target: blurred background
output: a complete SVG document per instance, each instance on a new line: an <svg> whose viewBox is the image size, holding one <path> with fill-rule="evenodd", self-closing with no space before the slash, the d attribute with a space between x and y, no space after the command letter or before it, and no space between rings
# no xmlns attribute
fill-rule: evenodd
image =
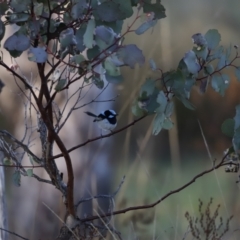
<svg viewBox="0 0 240 240"><path fill-rule="evenodd" d="M125 131L107 138L93 142L71 153L75 172L75 199L101 194L109 194L114 192L118 187L123 176L127 177L115 200L115 210L154 202L169 192L180 187L189 181L197 174L211 167L214 159L220 161L226 148L231 147L231 140L221 133L221 124L227 118L232 118L235 114L235 106L240 103L239 94L240 86L235 77L232 69L228 69L231 79L231 84L224 98L209 87L206 94L200 94L197 88L192 91L191 100L196 107L195 111L188 110L179 102L175 100L175 111L172 119L175 125L171 131L163 131L157 136L151 136L153 118L150 116ZM230 44L240 44L240 20L239 16L240 4L239 0L199 0L170 0L161 2L166 9L166 18L161 20L153 29L140 36L133 34L127 34L125 43L134 43L142 50L146 58L145 66L133 69L123 68L124 83L117 85L110 85L99 98L99 100L111 99L118 95L115 102L95 102L74 112L61 135L68 148L100 135L100 131L83 111L90 111L98 113L106 109L112 108L119 113L118 124L119 129L134 120L131 110L131 105L136 97L141 86L147 77L155 76L150 70L148 62L151 57L163 71L175 69L184 53L192 49L192 43L191 36L197 32L204 34L210 29L218 29L222 37L221 44L226 47ZM205 205L213 198L212 211L220 204L219 214L225 220L234 214L234 219L230 223L230 229L225 239L238 239L240 215L238 173L225 173L224 169L220 169L204 176L187 188L178 193L171 196L152 209L134 211L113 217L111 222L122 235L123 239L192 239L188 227L188 222L184 216L187 210L194 218L198 216L198 199L202 200ZM61 196L57 190L50 186L38 182L34 178L22 178L20 189L13 186L11 178L12 170L5 169L6 181L9 229L25 237L32 239L54 239L62 224L56 217L44 204L50 207L57 215L63 219L65 214ZM18 91L11 76L1 68L1 77L6 85L0 97L0 104L1 114L0 121L2 129L7 129L21 139L24 115L23 108L23 102L19 100ZM92 215L106 211L110 205L107 199L82 204L78 211L80 217ZM33 66L21 60L27 55L17 61L25 75L37 74ZM93 87L81 104L88 102L101 91ZM65 163L60 157L56 161L61 171L65 172ZM210 153L210 157L206 148L199 124L200 122ZM42 178L48 177L39 170L35 170ZM41 152L37 145L33 145L34 152ZM128 19L123 30L131 23L132 19ZM18 239L10 235L10 239ZM26 159L26 165L30 161Z"/></svg>

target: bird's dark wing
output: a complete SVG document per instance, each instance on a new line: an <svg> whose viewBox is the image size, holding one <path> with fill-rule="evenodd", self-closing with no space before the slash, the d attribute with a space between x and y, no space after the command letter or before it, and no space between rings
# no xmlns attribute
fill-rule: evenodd
<svg viewBox="0 0 240 240"><path fill-rule="evenodd" d="M98 116L90 112L85 112L86 114L93 117L97 117Z"/></svg>

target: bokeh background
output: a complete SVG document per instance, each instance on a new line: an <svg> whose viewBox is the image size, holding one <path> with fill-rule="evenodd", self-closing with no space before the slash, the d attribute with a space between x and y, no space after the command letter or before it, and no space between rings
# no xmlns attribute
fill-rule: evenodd
<svg viewBox="0 0 240 240"><path fill-rule="evenodd" d="M178 188L190 180L197 174L211 167L213 159L220 160L225 149L231 146L231 139L221 134L221 125L224 119L235 116L235 106L240 103L239 93L240 86L235 77L232 69L228 69L231 79L231 84L224 98L209 87L206 94L200 94L197 87L192 91L191 100L196 107L195 111L185 109L179 102L175 101L175 110L172 118L175 125L171 131L163 131L157 136L151 136L152 116L148 117L125 131L113 136L89 144L71 153L74 165L75 174L75 199L100 194L109 194L114 192L120 183L123 176L127 177L115 200L115 211L127 207L154 202L170 191ZM84 113L84 111L94 111L99 112L108 108L114 108L119 114L119 129L134 120L131 110L131 104L136 97L140 87L147 77L154 76L149 67L148 61L152 58L161 69L165 71L176 68L184 53L192 48L191 36L199 32L204 34L210 29L218 29L222 37L221 44L226 47L230 44L240 44L240 19L239 15L240 5L239 0L192 0L162 1L166 9L167 18L161 20L153 29L140 36L133 34L128 34L125 39L126 43L135 43L143 52L146 58L146 64L141 67L137 66L133 69L123 68L124 82L119 85L112 85L100 96L99 100L111 99L118 95L115 102L95 102L74 112L66 127L61 134L68 148L92 138L101 135L99 131ZM227 174L222 168L199 179L189 187L171 196L152 209L131 212L113 217L111 222L122 235L122 239L192 239L188 227L188 222L184 216L187 210L193 217L198 217L198 198L206 205L213 197L212 212L219 203L221 207L219 213L225 220L234 214L234 219L230 223L230 229L225 239L239 239L239 227L240 213L239 194L238 173ZM64 219L64 209L60 194L51 186L46 186L30 178L22 178L20 189L13 186L11 178L12 170L5 168L6 178L6 194L9 218L9 230L14 231L25 237L32 239L53 239L62 224L56 217L44 204L48 205L60 218ZM2 129L6 128L21 139L24 112L17 89L11 76L1 68L1 77L6 85L0 96L0 106L1 112L0 123ZM94 201L82 204L79 210L79 217L97 214L107 210L110 203L106 200L98 201ZM31 76L31 72L37 77L34 67L22 60L26 55L17 61L25 75ZM93 88L82 103L86 103L99 93L99 89ZM62 172L66 171L63 159L58 159L57 163ZM131 23L132 19L128 19L123 30ZM35 145L35 151L40 152L39 146ZM43 177L47 177L43 172L37 171ZM210 157L206 147L206 141L210 152ZM9 239L18 239L10 235ZM206 140L204 144L203 133Z"/></svg>

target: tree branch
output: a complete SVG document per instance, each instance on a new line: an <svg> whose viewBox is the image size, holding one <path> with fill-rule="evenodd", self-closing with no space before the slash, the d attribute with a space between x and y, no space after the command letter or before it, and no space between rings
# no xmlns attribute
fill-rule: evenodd
<svg viewBox="0 0 240 240"><path fill-rule="evenodd" d="M123 131L128 128L132 126L136 123L138 122L147 116L148 115L145 115L135 120L129 124L125 126L124 127L117 130L111 132L111 133L99 136L95 138L87 140L86 142L82 143L71 148L66 151L69 153L75 150L88 144L89 143L96 141L100 139L106 138L116 134ZM50 158L51 159L56 159L64 156L62 155L64 154L60 154L56 155Z"/></svg>
<svg viewBox="0 0 240 240"><path fill-rule="evenodd" d="M154 207L170 196L181 191L186 188L190 185L194 183L197 179L205 175L206 174L211 172L223 166L224 165L224 161L226 158L228 154L226 154L220 162L220 163L215 166L213 164L213 167L198 174L194 177L188 182L182 186L172 191L171 191L164 195L164 196L153 203L151 204L142 205L131 207L109 213L107 213L100 215L89 217L80 220L83 222L94 221L92 220L100 219L111 216L116 215L122 214L127 212L132 211L143 209L153 208Z"/></svg>

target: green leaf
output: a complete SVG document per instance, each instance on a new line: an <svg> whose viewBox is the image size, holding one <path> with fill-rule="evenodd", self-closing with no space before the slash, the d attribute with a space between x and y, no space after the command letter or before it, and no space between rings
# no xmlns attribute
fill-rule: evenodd
<svg viewBox="0 0 240 240"><path fill-rule="evenodd" d="M182 102L185 107L191 110L195 110L195 106L185 97L181 95L176 95L177 98Z"/></svg>
<svg viewBox="0 0 240 240"><path fill-rule="evenodd" d="M104 82L99 76L95 75L92 77L92 81L95 86L99 89L103 89L104 86Z"/></svg>
<svg viewBox="0 0 240 240"><path fill-rule="evenodd" d="M146 109L140 108L138 104L138 100L135 100L133 104L131 110L132 108L132 111L133 115L137 117L141 117L145 115L147 113Z"/></svg>
<svg viewBox="0 0 240 240"><path fill-rule="evenodd" d="M172 115L174 107L174 103L172 102L168 102L165 110L165 114L168 119L171 115Z"/></svg>
<svg viewBox="0 0 240 240"><path fill-rule="evenodd" d="M237 67L235 70L235 74L238 81L240 81L240 67Z"/></svg>
<svg viewBox="0 0 240 240"><path fill-rule="evenodd" d="M12 56L14 57L19 54L21 55L22 52L26 50L30 47L30 39L19 30L20 31L15 32L13 35L8 38L7 39L4 44L4 48L8 50L11 55Z"/></svg>
<svg viewBox="0 0 240 240"><path fill-rule="evenodd" d="M206 46L203 46L199 47L193 47L193 50L198 58L203 58L201 59L206 60L208 54L208 50Z"/></svg>
<svg viewBox="0 0 240 240"><path fill-rule="evenodd" d="M200 69L200 65L199 64L195 53L193 52L195 51L190 50L190 51L186 53L183 59L187 67L189 72L193 74L197 73Z"/></svg>
<svg viewBox="0 0 240 240"><path fill-rule="evenodd" d="M39 63L43 63L47 61L47 57L48 57L47 53L45 49L45 47L37 47L35 48L31 46L28 53L29 54L28 58L31 62L32 61Z"/></svg>
<svg viewBox="0 0 240 240"><path fill-rule="evenodd" d="M228 48L226 50L226 59L229 59L231 54L232 48L232 44L230 44Z"/></svg>
<svg viewBox="0 0 240 240"><path fill-rule="evenodd" d="M15 170L15 171L12 176L12 179L13 183L16 187L20 187L21 183L21 174L19 170Z"/></svg>
<svg viewBox="0 0 240 240"><path fill-rule="evenodd" d="M73 28L67 28L67 29L62 31L60 34L59 38L60 40L61 48L64 49L70 46L70 45L77 44L76 37L75 37Z"/></svg>
<svg viewBox="0 0 240 240"><path fill-rule="evenodd" d="M119 20L123 20L132 16L133 12L130 0L123 0L125 1L119 0L111 0L113 1L108 1L102 2L102 3L95 6L93 12L94 17L98 20L100 20L108 22L113 22Z"/></svg>
<svg viewBox="0 0 240 240"><path fill-rule="evenodd" d="M12 166L13 164L12 160L10 159L12 158L7 158L6 156L3 160L3 164L7 166Z"/></svg>
<svg viewBox="0 0 240 240"><path fill-rule="evenodd" d="M71 13L71 17L75 20L76 20L82 17L85 9L88 7L86 0L78 0L77 3L72 6Z"/></svg>
<svg viewBox="0 0 240 240"><path fill-rule="evenodd" d="M173 129L174 123L170 120L172 119L166 118L165 118L163 123L162 126L163 129L170 130L172 127Z"/></svg>
<svg viewBox="0 0 240 240"><path fill-rule="evenodd" d="M110 59L112 58L107 58L104 63L104 67L106 71L106 73L110 76L119 76L121 75L120 68L116 66L112 60Z"/></svg>
<svg viewBox="0 0 240 240"><path fill-rule="evenodd" d="M148 14L149 13L153 12L154 13L154 17L157 19L161 19L166 17L165 10L164 6L159 2L161 1L156 1L156 3L148 3L145 1L142 2L143 6L143 12Z"/></svg>
<svg viewBox="0 0 240 240"><path fill-rule="evenodd" d="M163 113L165 112L168 101L167 102L167 97L166 97L164 92L162 91L160 91L157 97L157 104L158 102L160 106L157 108L157 113Z"/></svg>
<svg viewBox="0 0 240 240"><path fill-rule="evenodd" d="M223 96L224 96L226 90L229 86L230 80L229 76L225 74L220 75L214 74L211 79L211 85L214 90L219 93Z"/></svg>
<svg viewBox="0 0 240 240"><path fill-rule="evenodd" d="M10 5L13 10L13 11L18 12L22 12L26 11L31 4L31 1L29 0L11 0L10 3Z"/></svg>
<svg viewBox="0 0 240 240"><path fill-rule="evenodd" d="M129 68L134 68L134 67L137 62L140 66L144 64L145 60L145 58L142 53L142 49L141 51L137 46L133 44L128 44L130 45L126 45L120 48L117 53L119 59L125 63L127 65L131 67Z"/></svg>
<svg viewBox="0 0 240 240"><path fill-rule="evenodd" d="M10 23L18 23L25 22L29 20L29 14L25 13L12 13L6 17Z"/></svg>
<svg viewBox="0 0 240 240"><path fill-rule="evenodd" d="M28 154L28 155L31 165L34 165L34 160L33 156L32 156Z"/></svg>
<svg viewBox="0 0 240 240"><path fill-rule="evenodd" d="M123 82L123 76L121 75L115 76L109 75L107 72L105 75L106 79L109 83L118 84L122 82Z"/></svg>
<svg viewBox="0 0 240 240"><path fill-rule="evenodd" d="M219 70L226 66L226 55L224 54L222 54L218 62L217 66L217 70Z"/></svg>
<svg viewBox="0 0 240 240"><path fill-rule="evenodd" d="M67 80L65 79L60 79L55 87L55 89L57 92L62 90L66 84Z"/></svg>
<svg viewBox="0 0 240 240"><path fill-rule="evenodd" d="M73 56L70 61L72 63L80 64L82 62L86 60L84 56L82 54L78 54L74 56Z"/></svg>
<svg viewBox="0 0 240 240"><path fill-rule="evenodd" d="M210 55L207 59L207 61L211 61L217 59L219 59L222 55L224 51L224 50L223 46L220 46L218 47L214 50L212 55Z"/></svg>
<svg viewBox="0 0 240 240"><path fill-rule="evenodd" d="M27 176L30 177L34 176L33 175L33 169L27 169L26 173L27 171Z"/></svg>
<svg viewBox="0 0 240 240"><path fill-rule="evenodd" d="M95 21L96 20L93 19L89 20L87 26L85 34L83 36L83 41L84 45L88 48L92 48L94 43L94 39L93 41L94 37L93 39L94 35L93 36L94 32L95 26Z"/></svg>
<svg viewBox="0 0 240 240"><path fill-rule="evenodd" d="M204 73L207 75L211 75L214 71L214 67L210 64L205 66L204 67Z"/></svg>
<svg viewBox="0 0 240 240"><path fill-rule="evenodd" d="M234 134L234 130L235 122L234 120L229 118L230 119L227 119L222 123L221 128L222 133L229 137L233 138Z"/></svg>
<svg viewBox="0 0 240 240"><path fill-rule="evenodd" d="M165 119L165 114L163 113L160 113L156 114L156 115L153 122L153 126L152 133L153 135L157 135L162 129L163 127L163 123Z"/></svg>
<svg viewBox="0 0 240 240"><path fill-rule="evenodd" d="M94 47L87 50L87 57L90 61L91 60L100 54L100 50L98 46L96 44Z"/></svg>
<svg viewBox="0 0 240 240"><path fill-rule="evenodd" d="M76 30L75 37L76 37L77 45L76 43L76 47L81 53L85 48L83 38L84 34L86 31L87 26L86 24L82 24L80 28Z"/></svg>
<svg viewBox="0 0 240 240"><path fill-rule="evenodd" d="M154 20L152 20L142 23L135 31L136 34L139 35L143 34L145 32L152 27L154 27L156 25L157 21L155 18Z"/></svg>
<svg viewBox="0 0 240 240"><path fill-rule="evenodd" d="M139 97L143 99L147 98L153 94L155 87L155 81L152 79L147 79L146 81L141 87L139 96L141 96Z"/></svg>
<svg viewBox="0 0 240 240"><path fill-rule="evenodd" d="M34 12L36 17L37 15L37 17L42 15L43 10L44 6L43 3L39 3L35 2L34 5Z"/></svg>
<svg viewBox="0 0 240 240"><path fill-rule="evenodd" d="M207 40L208 48L211 50L215 49L219 44L221 40L221 36L217 30L216 29L212 29L208 31L205 35L205 39Z"/></svg>
<svg viewBox="0 0 240 240"><path fill-rule="evenodd" d="M207 39L206 41L205 36L200 33L197 33L192 36L193 43L197 45L198 47L195 49L203 49L203 48L205 49L206 44L207 46Z"/></svg>
<svg viewBox="0 0 240 240"><path fill-rule="evenodd" d="M150 59L149 62L150 66L153 71L157 70L156 64L153 59Z"/></svg>

